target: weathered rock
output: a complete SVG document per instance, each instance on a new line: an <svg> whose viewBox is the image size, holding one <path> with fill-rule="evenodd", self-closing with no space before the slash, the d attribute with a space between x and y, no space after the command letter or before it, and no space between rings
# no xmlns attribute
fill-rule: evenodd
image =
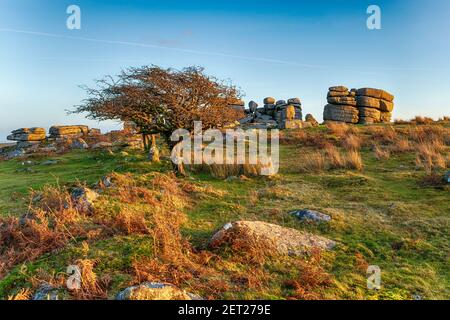
<svg viewBox="0 0 450 320"><path fill-rule="evenodd" d="M347 92L350 90L347 87L343 86L333 86L335 87L331 87L330 86L329 91L340 92Z"/></svg>
<svg viewBox="0 0 450 320"><path fill-rule="evenodd" d="M17 150L13 150L7 153L6 156L7 159L12 159L24 156L25 154L24 150L22 149L15 149Z"/></svg>
<svg viewBox="0 0 450 320"><path fill-rule="evenodd" d="M381 112L377 109L373 108L361 107L359 108L360 116L360 117L367 118L372 118L376 121L374 122L380 122L381 120Z"/></svg>
<svg viewBox="0 0 450 320"><path fill-rule="evenodd" d="M339 105L327 104L324 109L324 117L323 115L324 120L343 122L356 124L359 120L359 109L353 106L343 105Z"/></svg>
<svg viewBox="0 0 450 320"><path fill-rule="evenodd" d="M105 177L102 177L100 182L102 182L99 184L105 188L110 188L114 186L113 179L111 176L104 176Z"/></svg>
<svg viewBox="0 0 450 320"><path fill-rule="evenodd" d="M65 137L80 137L89 133L89 128L88 126L78 125L72 125L70 126L52 126L49 131L49 133L52 138Z"/></svg>
<svg viewBox="0 0 450 320"><path fill-rule="evenodd" d="M92 149L98 149L109 148L113 147L113 144L110 142L99 142L95 144L92 147Z"/></svg>
<svg viewBox="0 0 450 320"><path fill-rule="evenodd" d="M295 119L296 111L294 106L291 105L286 108L286 120L293 120Z"/></svg>
<svg viewBox="0 0 450 320"><path fill-rule="evenodd" d="M337 244L335 242L326 238L308 233L260 221L236 221L238 222L228 223L211 238L209 246L213 248L218 248L225 244L231 244L237 239L239 242L248 240L248 244L260 247L274 249L276 254L287 255L301 255L313 249L330 250Z"/></svg>
<svg viewBox="0 0 450 320"><path fill-rule="evenodd" d="M258 107L258 104L254 101L250 101L249 104L249 109L251 113L255 113Z"/></svg>
<svg viewBox="0 0 450 320"><path fill-rule="evenodd" d="M252 116L247 116L246 118L239 120L240 124L246 124L251 122L255 119L254 115L250 115Z"/></svg>
<svg viewBox="0 0 450 320"><path fill-rule="evenodd" d="M264 99L264 104L273 105L276 103L276 99L272 97L268 97Z"/></svg>
<svg viewBox="0 0 450 320"><path fill-rule="evenodd" d="M16 145L16 148L21 149L37 148L41 143L41 141L18 141Z"/></svg>
<svg viewBox="0 0 450 320"><path fill-rule="evenodd" d="M389 102L391 102L394 100L394 96L391 94L385 91L380 89L368 88L362 88L357 90L357 96L366 96L385 100Z"/></svg>
<svg viewBox="0 0 450 320"><path fill-rule="evenodd" d="M58 151L56 150L58 149L54 146L48 146L44 147L39 147L36 151L36 152L45 153L50 153Z"/></svg>
<svg viewBox="0 0 450 320"><path fill-rule="evenodd" d="M299 210L289 213L301 220L307 220L319 222L327 222L331 221L331 216L324 214L323 213L311 210Z"/></svg>
<svg viewBox="0 0 450 320"><path fill-rule="evenodd" d="M287 103L291 105L296 105L301 106L301 99L299 98L291 98L290 100L289 98Z"/></svg>
<svg viewBox="0 0 450 320"><path fill-rule="evenodd" d="M312 114L307 114L305 118L305 121L309 123L311 123L312 126L315 127L319 126L319 122L316 120Z"/></svg>
<svg viewBox="0 0 450 320"><path fill-rule="evenodd" d="M305 127L305 123L303 121L294 119L287 119L280 124L280 129L301 129Z"/></svg>
<svg viewBox="0 0 450 320"><path fill-rule="evenodd" d="M348 97L350 95L349 91L329 91L327 95L327 98L334 97Z"/></svg>
<svg viewBox="0 0 450 320"><path fill-rule="evenodd" d="M56 160L47 160L43 162L40 164L46 166L52 165L54 165L58 164L58 161Z"/></svg>
<svg viewBox="0 0 450 320"><path fill-rule="evenodd" d="M449 184L450 184L450 171L447 171L445 175L444 176L444 181Z"/></svg>
<svg viewBox="0 0 450 320"><path fill-rule="evenodd" d="M101 135L101 130L96 128L91 128L90 130L89 128L88 135L91 136L96 136Z"/></svg>
<svg viewBox="0 0 450 320"><path fill-rule="evenodd" d="M385 112L392 112L394 108L394 106L393 102L390 102L385 100L364 96L357 96L356 98L357 104L358 106L365 107L375 108Z"/></svg>
<svg viewBox="0 0 450 320"><path fill-rule="evenodd" d="M14 134L45 134L46 132L47 131L43 128L35 127L31 128L22 128L15 130L10 133Z"/></svg>
<svg viewBox="0 0 450 320"><path fill-rule="evenodd" d="M13 131L10 133L12 134L7 137L7 140L14 141L24 141L22 142L31 141L41 141L46 139L46 132L44 128L22 128Z"/></svg>
<svg viewBox="0 0 450 320"><path fill-rule="evenodd" d="M357 104L355 98L351 97L328 97L327 99L328 103L333 104L341 105L345 105L356 106Z"/></svg>
<svg viewBox="0 0 450 320"><path fill-rule="evenodd" d="M387 123L391 122L392 118L392 114L389 112L381 112L380 122L381 121L383 123Z"/></svg>
<svg viewBox="0 0 450 320"><path fill-rule="evenodd" d="M166 284L155 282L147 282L140 285L129 287L122 291L116 296L116 300L142 300L146 301L153 300L161 300L165 301L172 300L201 300L201 298L195 295L186 292L170 284Z"/></svg>
<svg viewBox="0 0 450 320"><path fill-rule="evenodd" d="M256 120L256 121L261 120L266 121L270 121L274 119L271 116L262 114L260 116L259 114ZM295 115L295 110L294 112L294 117Z"/></svg>
<svg viewBox="0 0 450 320"><path fill-rule="evenodd" d="M247 124L245 125L245 129L265 129L263 130L269 129L273 129L277 127L278 123L276 121L273 121L269 122L263 122Z"/></svg>
<svg viewBox="0 0 450 320"><path fill-rule="evenodd" d="M59 290L49 284L42 284L36 291L32 297L32 300L38 301L47 300L59 300Z"/></svg>
<svg viewBox="0 0 450 320"><path fill-rule="evenodd" d="M71 149L88 149L89 147L89 146L83 139L79 138L73 140L70 146Z"/></svg>
<svg viewBox="0 0 450 320"><path fill-rule="evenodd" d="M74 204L77 209L78 210L82 212L88 212L92 211L94 207L94 203L98 197L100 195L94 191L88 188L84 187L80 187L73 190L71 194L71 197Z"/></svg>

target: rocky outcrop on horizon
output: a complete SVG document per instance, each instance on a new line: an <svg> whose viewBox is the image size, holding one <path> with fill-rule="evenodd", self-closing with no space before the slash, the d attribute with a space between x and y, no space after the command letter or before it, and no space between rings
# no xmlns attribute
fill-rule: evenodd
<svg viewBox="0 0 450 320"><path fill-rule="evenodd" d="M330 88L327 97L327 104L324 109L324 121L332 121L349 123L354 124L390 123L392 119L392 114L394 107L394 96L384 90L371 88L353 89L349 90L346 86L336 86Z"/></svg>

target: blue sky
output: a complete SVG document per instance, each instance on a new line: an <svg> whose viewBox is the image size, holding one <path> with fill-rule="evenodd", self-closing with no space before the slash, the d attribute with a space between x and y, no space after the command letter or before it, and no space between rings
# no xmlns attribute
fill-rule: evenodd
<svg viewBox="0 0 450 320"><path fill-rule="evenodd" d="M305 113L311 113L321 120L328 86L342 84L351 87L377 87L386 89L396 95L395 118L410 118L418 114L437 117L450 113L450 0L400 0L378 1L351 0L297 1L242 0L238 1L168 0L153 1L83 0L56 1L52 0L0 0L0 142L13 129L21 127L84 123L107 130L118 128L117 123L99 123L87 121L82 115L66 115L66 110L81 102L85 95L78 85L93 85L93 80L108 74L116 74L126 67L154 64L166 67L180 68L192 65L204 66L207 72L220 78L230 79L246 93L245 99L261 102L264 97L271 96L282 99L298 96L302 99ZM366 28L366 8L372 4L380 5L382 12L382 30L371 31ZM73 4L79 5L82 13L82 30L68 30L66 26L66 8Z"/></svg>

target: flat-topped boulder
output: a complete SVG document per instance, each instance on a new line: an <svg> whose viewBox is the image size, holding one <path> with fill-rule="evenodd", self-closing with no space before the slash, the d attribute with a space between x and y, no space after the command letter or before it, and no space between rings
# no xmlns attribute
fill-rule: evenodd
<svg viewBox="0 0 450 320"><path fill-rule="evenodd" d="M154 300L166 301L173 300L201 300L201 297L184 291L178 288L171 284L168 284L156 282L145 282L145 283L127 288L119 293L116 297L116 300L141 300L145 301Z"/></svg>
<svg viewBox="0 0 450 320"><path fill-rule="evenodd" d="M242 244L242 242L246 242L250 246L269 248L278 254L285 255L301 255L312 250L330 250L335 247L336 243L324 237L316 235L306 232L260 221L238 221L227 224L212 237L210 241L210 247L217 248L227 244L233 246L234 243Z"/></svg>
<svg viewBox="0 0 450 320"><path fill-rule="evenodd" d="M10 134L7 138L7 140L12 141L42 141L46 139L46 132L44 128L21 128L11 132L11 136Z"/></svg>
<svg viewBox="0 0 450 320"><path fill-rule="evenodd" d="M339 105L329 104L325 106L324 111L323 119L326 121L333 121L351 123L356 124L359 120L359 111L356 107L349 105Z"/></svg>
<svg viewBox="0 0 450 320"><path fill-rule="evenodd" d="M354 97L348 96L338 96L334 97L328 97L327 99L328 103L333 104L341 105L345 105L356 106L357 104L357 103Z"/></svg>
<svg viewBox="0 0 450 320"><path fill-rule="evenodd" d="M69 125L65 126L53 126L50 128L49 133L51 138L72 137L81 137L81 136L89 134L89 128L88 126L80 125Z"/></svg>
<svg viewBox="0 0 450 320"><path fill-rule="evenodd" d="M362 88L357 90L357 95L360 96L366 96L378 99L382 99L390 102L394 101L394 95L391 94L386 91L381 89L369 88Z"/></svg>
<svg viewBox="0 0 450 320"><path fill-rule="evenodd" d="M394 103L386 100L373 98L372 97L364 96L357 96L356 99L358 106L362 107L366 107L378 109L385 112L392 112L394 108Z"/></svg>
<svg viewBox="0 0 450 320"><path fill-rule="evenodd" d="M272 97L269 97L265 98L263 102L265 103L263 104L270 105L274 105L276 103L276 99Z"/></svg>
<svg viewBox="0 0 450 320"><path fill-rule="evenodd" d="M350 90L347 87L343 86L334 86L329 88L329 91L334 92L347 92Z"/></svg>

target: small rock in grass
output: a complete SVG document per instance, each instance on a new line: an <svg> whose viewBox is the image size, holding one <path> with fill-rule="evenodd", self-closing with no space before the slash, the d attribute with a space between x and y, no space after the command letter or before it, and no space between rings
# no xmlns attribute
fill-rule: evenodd
<svg viewBox="0 0 450 320"><path fill-rule="evenodd" d="M45 166L54 165L58 164L58 161L56 160L49 160L42 162L41 165Z"/></svg>
<svg viewBox="0 0 450 320"><path fill-rule="evenodd" d="M49 284L43 284L37 289L32 298L32 300L59 300L58 297L58 289L54 287Z"/></svg>
<svg viewBox="0 0 450 320"><path fill-rule="evenodd" d="M70 147L72 148L70 149L88 149L89 147L89 146L83 139L79 138L78 138L74 140L73 141Z"/></svg>
<svg viewBox="0 0 450 320"><path fill-rule="evenodd" d="M22 228L23 227L29 222L37 218L35 216L33 213L29 212L28 212L24 214L19 218L19 224Z"/></svg>
<svg viewBox="0 0 450 320"><path fill-rule="evenodd" d="M143 284L127 288L119 293L116 297L116 300L162 300L166 301L171 300L202 300L200 297L186 292L170 284L166 284L155 282L145 282Z"/></svg>
<svg viewBox="0 0 450 320"><path fill-rule="evenodd" d="M24 150L20 149L16 149L18 150L14 150L6 154L6 158L8 159L12 159L24 156L25 154Z"/></svg>
<svg viewBox="0 0 450 320"><path fill-rule="evenodd" d="M94 191L88 188L84 187L80 187L73 190L71 194L72 199L74 202L75 206L79 211L86 212L92 211L94 204L95 200L97 199L99 195Z"/></svg>
<svg viewBox="0 0 450 320"><path fill-rule="evenodd" d="M110 188L114 186L113 182L112 181L112 177L110 176L105 176L101 178L101 185L106 188Z"/></svg>
<svg viewBox="0 0 450 320"><path fill-rule="evenodd" d="M109 148L113 147L113 144L109 142L101 142L94 144L92 147L92 149L98 149Z"/></svg>
<svg viewBox="0 0 450 320"><path fill-rule="evenodd" d="M444 175L444 181L449 184L450 184L450 171L446 171L448 172Z"/></svg>
<svg viewBox="0 0 450 320"><path fill-rule="evenodd" d="M332 220L331 216L324 214L323 213L311 210L299 210L295 211L290 213L290 214L302 220L307 220L319 222L328 222Z"/></svg>
<svg viewBox="0 0 450 320"><path fill-rule="evenodd" d="M218 248L225 244L232 245L235 243L239 244L242 249L242 243L248 243L249 247L263 248L267 248L280 255L292 255L299 256L309 252L314 249L325 250L331 250L337 244L333 241L317 235L260 221L237 221L226 225L216 233L212 237L209 244L210 248Z"/></svg>

